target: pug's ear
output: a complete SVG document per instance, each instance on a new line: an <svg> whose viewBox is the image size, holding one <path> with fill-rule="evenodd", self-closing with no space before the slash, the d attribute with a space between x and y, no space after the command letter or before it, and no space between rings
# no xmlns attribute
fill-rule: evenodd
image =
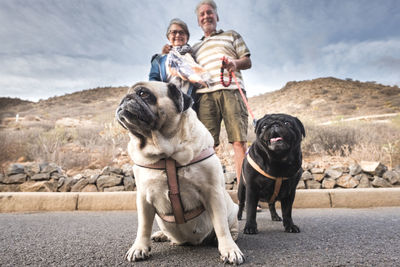
<svg viewBox="0 0 400 267"><path fill-rule="evenodd" d="M259 135L261 131L262 127L264 123L267 119L269 116L268 114L266 115L262 118L257 120L255 126L255 131L256 135Z"/></svg>
<svg viewBox="0 0 400 267"><path fill-rule="evenodd" d="M298 127L299 128L302 135L304 137L306 136L305 131L304 125L302 123L297 117L294 117L296 123Z"/></svg>
<svg viewBox="0 0 400 267"><path fill-rule="evenodd" d="M260 119L256 121L255 130L256 135L260 134L259 133L259 129L261 124L261 119Z"/></svg>
<svg viewBox="0 0 400 267"><path fill-rule="evenodd" d="M169 83L168 86L168 97L172 100L175 105L177 109L177 112L180 113L188 109L192 106L193 102L192 98L184 93L178 88L176 86L174 83Z"/></svg>
<svg viewBox="0 0 400 267"><path fill-rule="evenodd" d="M192 96L191 98L189 95L188 95L182 92L184 101L184 105L183 110L184 111L190 108L191 106L192 108L193 102Z"/></svg>

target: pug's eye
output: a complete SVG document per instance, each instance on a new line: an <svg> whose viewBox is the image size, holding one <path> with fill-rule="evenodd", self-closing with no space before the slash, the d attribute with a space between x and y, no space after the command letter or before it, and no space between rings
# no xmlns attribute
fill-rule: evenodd
<svg viewBox="0 0 400 267"><path fill-rule="evenodd" d="M285 125L290 126L292 124L290 122L286 121L284 123Z"/></svg>
<svg viewBox="0 0 400 267"><path fill-rule="evenodd" d="M150 94L144 90L143 91L142 89L138 91L137 94L138 96L142 98L146 98L149 97Z"/></svg>

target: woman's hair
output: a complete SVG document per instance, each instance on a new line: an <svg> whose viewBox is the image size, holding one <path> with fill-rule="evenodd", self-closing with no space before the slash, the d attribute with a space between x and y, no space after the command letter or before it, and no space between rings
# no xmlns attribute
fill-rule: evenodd
<svg viewBox="0 0 400 267"><path fill-rule="evenodd" d="M188 36L188 40L189 40L190 34L186 23L180 19L179 18L175 18L171 20L168 26L166 34L168 40L168 37L171 26L175 24L181 26L184 31L187 35Z"/></svg>

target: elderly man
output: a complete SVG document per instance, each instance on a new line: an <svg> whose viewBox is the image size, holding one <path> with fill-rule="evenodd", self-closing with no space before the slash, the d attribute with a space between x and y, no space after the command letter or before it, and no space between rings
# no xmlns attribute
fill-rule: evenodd
<svg viewBox="0 0 400 267"><path fill-rule="evenodd" d="M196 91L199 95L198 117L208 129L214 138L215 146L219 145L219 137L222 119L224 122L228 137L228 141L233 144L235 167L238 182L240 177L242 162L245 155L247 138L248 114L246 107L240 95L238 88L234 82L227 86L229 82L228 73L234 72L241 87L244 91L244 84L240 71L251 68L250 52L242 38L238 33L232 30L224 31L216 29L219 18L217 12L217 6L213 0L204 0L199 2L195 11L197 15L198 23L204 33L201 41L193 46L194 56L197 62L211 74L211 82L208 87L201 88ZM224 83L222 85L220 71L223 57L226 58L225 62Z"/></svg>

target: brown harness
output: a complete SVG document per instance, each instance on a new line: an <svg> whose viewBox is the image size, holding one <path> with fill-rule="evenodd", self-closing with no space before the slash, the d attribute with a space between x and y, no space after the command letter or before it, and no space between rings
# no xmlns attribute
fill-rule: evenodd
<svg viewBox="0 0 400 267"><path fill-rule="evenodd" d="M169 193L168 193L172 208L173 214L169 215L164 214L164 215L157 213L160 218L167 222L181 224L183 224L190 220L195 218L201 214L205 209L203 205L200 206L192 210L185 212L182 204L179 187L179 180L177 174L177 168L182 168L201 161L206 159L210 157L215 153L214 149L210 147L210 148L204 150L196 157L190 162L186 165L182 165L178 164L175 160L171 158L163 159L153 164L146 165L142 165L134 164L136 165L145 168L162 170L166 170Z"/></svg>
<svg viewBox="0 0 400 267"><path fill-rule="evenodd" d="M270 179L275 180L274 192L269 201L270 204L274 202L279 193L282 183L283 180L288 180L288 178L284 177L275 177L270 175L261 169L257 163L250 157L250 154L247 154L247 160L252 167L258 172L264 176ZM242 175L244 179L244 183L246 183L244 175Z"/></svg>

